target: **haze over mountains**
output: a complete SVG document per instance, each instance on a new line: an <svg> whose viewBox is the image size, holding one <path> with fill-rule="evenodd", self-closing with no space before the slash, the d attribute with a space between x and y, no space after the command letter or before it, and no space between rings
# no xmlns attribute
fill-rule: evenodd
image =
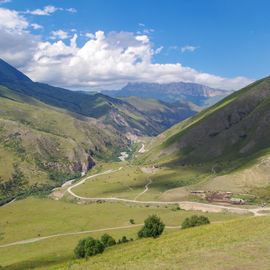
<svg viewBox="0 0 270 270"><path fill-rule="evenodd" d="M202 107L206 107L212 105L220 100L233 92L224 90L211 88L203 85L192 83L177 82L175 83L162 84L154 83L128 83L126 86L119 90L114 91L112 90L102 91L102 93L108 95L112 97L123 97L136 96L146 98L157 98L163 101L170 102L174 102L178 100L184 100L195 104Z"/></svg>

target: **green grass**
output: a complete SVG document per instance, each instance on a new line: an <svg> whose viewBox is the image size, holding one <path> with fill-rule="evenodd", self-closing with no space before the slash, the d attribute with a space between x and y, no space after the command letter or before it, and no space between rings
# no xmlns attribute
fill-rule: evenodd
<svg viewBox="0 0 270 270"><path fill-rule="evenodd" d="M195 214L202 214L198 211L187 211L181 210L175 211L175 206L166 207L150 206L149 207L131 204L111 203L80 205L74 203L44 199L29 198L24 200L18 201L0 208L0 228L1 236L0 245L17 241L50 235L68 232L74 232L130 225L129 220L134 219L136 224L143 223L144 219L152 214L157 214L164 221L166 225L177 226L181 224L185 218ZM0 257L0 265L5 266L13 264L23 265L23 263L31 264L36 262L45 266L50 261L57 263L64 261L72 260L72 252L78 240L88 235L87 235L67 236L43 240L39 242L17 246L1 248ZM225 213L205 213L212 222L236 219L241 216L224 212ZM118 239L124 235L135 238L139 227L123 230L107 231ZM99 237L103 232L98 233L91 233L91 235ZM9 269L25 269L21 266L17 267Z"/></svg>
<svg viewBox="0 0 270 270"><path fill-rule="evenodd" d="M73 189L74 193L80 196L87 197L98 197L102 198L107 197L114 197L130 199L134 199L139 194L145 190L145 185L149 183L151 178L152 183L148 187L148 191L138 198L138 200L160 200L161 197L166 200L166 197L163 198L163 193L171 189L192 185L196 184L204 179L206 171L211 171L207 168L202 167L200 168L185 167L171 168L163 168L159 169L153 173L146 173L142 172L141 167L132 165L126 166L118 163L118 167L113 164L113 168L119 168L120 165L124 166L122 170L106 175L102 175L88 180L84 183ZM149 167L150 171L151 167Z"/></svg>
<svg viewBox="0 0 270 270"><path fill-rule="evenodd" d="M269 255L270 249L270 217L252 217L254 218L242 219L218 224L214 224L183 230L168 233L157 239L147 239L139 240L120 246L116 246L109 249L105 250L104 254L89 258L88 261L82 260L77 260L63 266L55 267L51 269L63 269L80 270L89 268L95 269L184 269L196 270L198 269L206 270L243 269L247 270L260 269L270 269L270 263Z"/></svg>

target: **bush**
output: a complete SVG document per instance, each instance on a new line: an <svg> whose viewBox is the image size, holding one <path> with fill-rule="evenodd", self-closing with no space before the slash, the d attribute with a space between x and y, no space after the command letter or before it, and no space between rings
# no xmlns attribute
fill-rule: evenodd
<svg viewBox="0 0 270 270"><path fill-rule="evenodd" d="M74 250L75 258L84 258L85 256L85 243L86 239L82 239L81 241L80 239L75 249Z"/></svg>
<svg viewBox="0 0 270 270"><path fill-rule="evenodd" d="M130 224L135 224L135 223L134 219L130 219Z"/></svg>
<svg viewBox="0 0 270 270"><path fill-rule="evenodd" d="M117 243L118 244L126 243L130 241L133 241L133 238L128 239L126 236L122 236L122 239L119 239Z"/></svg>
<svg viewBox="0 0 270 270"><path fill-rule="evenodd" d="M208 218L209 217L201 216L197 216L195 215L190 218L186 218L182 224L182 229L184 229L192 227L199 226L207 224L210 224L210 222Z"/></svg>
<svg viewBox="0 0 270 270"><path fill-rule="evenodd" d="M91 237L89 237L87 238L79 241L79 242L77 246L74 250L75 258L82 258L95 255L103 252L105 248L105 247L102 242Z"/></svg>
<svg viewBox="0 0 270 270"><path fill-rule="evenodd" d="M115 245L116 243L115 239L111 236L107 234L104 234L103 236L102 234L101 241L105 247L107 247Z"/></svg>
<svg viewBox="0 0 270 270"><path fill-rule="evenodd" d="M144 221L144 226L138 233L138 237L140 238L147 237L151 237L155 238L162 234L165 227L164 223L162 222L158 216L154 215L150 216Z"/></svg>

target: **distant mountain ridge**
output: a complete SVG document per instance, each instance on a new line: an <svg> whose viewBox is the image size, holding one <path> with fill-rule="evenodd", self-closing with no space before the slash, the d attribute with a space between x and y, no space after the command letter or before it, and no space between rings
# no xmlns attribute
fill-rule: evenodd
<svg viewBox="0 0 270 270"><path fill-rule="evenodd" d="M173 102L179 100L185 100L193 103L199 106L206 107L215 103L233 92L224 90L211 88L207 86L194 83L175 82L175 83L162 84L154 83L129 83L124 87L120 90L115 91L111 90L105 90L101 92L112 97L123 97L134 96L152 98L157 98L163 101L169 102Z"/></svg>
<svg viewBox="0 0 270 270"><path fill-rule="evenodd" d="M106 125L109 125L122 134L133 134L137 136L151 136L156 135L168 128L172 125L181 121L199 111L188 106L182 106L178 103L178 108L174 107L174 109L183 112L183 117L176 113L167 124L163 121L163 125L160 125L160 121L156 121L151 118L144 112L139 110L131 104L123 100L110 97L100 93L94 94L84 93L81 91L72 91L42 83L34 82L22 73L4 61L0 59L0 84L6 87L37 99L47 104L68 110L68 111L97 119ZM166 110L162 112L166 115ZM185 111L182 110L185 107Z"/></svg>

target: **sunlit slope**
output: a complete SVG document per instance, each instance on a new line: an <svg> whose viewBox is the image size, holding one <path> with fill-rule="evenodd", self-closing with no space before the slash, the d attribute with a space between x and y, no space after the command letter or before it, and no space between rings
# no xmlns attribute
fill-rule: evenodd
<svg viewBox="0 0 270 270"><path fill-rule="evenodd" d="M72 177L76 176L92 167L94 163L94 159L112 159L121 148L127 147L129 143L125 137L111 127L104 128L104 125L100 123L95 119L66 111L66 110L47 105L31 97L4 87L0 87L0 157L1 161L0 172L0 176L3 182L9 181L15 171L14 167L17 165L27 179L30 185L34 184L46 183L52 185L59 184L63 181ZM1 191L2 191L1 198L12 197L16 192L5 190L2 186ZM10 190L13 187L6 187Z"/></svg>
<svg viewBox="0 0 270 270"><path fill-rule="evenodd" d="M169 233L157 239L145 239L107 249L103 254L94 257L90 257L87 261L80 260L61 267L55 267L50 269L67 269L78 270L91 268L92 269L195 269L209 270L238 269L268 269L270 266L269 253L270 249L269 245L270 217L259 217L237 220L223 223L206 225L199 227Z"/></svg>

